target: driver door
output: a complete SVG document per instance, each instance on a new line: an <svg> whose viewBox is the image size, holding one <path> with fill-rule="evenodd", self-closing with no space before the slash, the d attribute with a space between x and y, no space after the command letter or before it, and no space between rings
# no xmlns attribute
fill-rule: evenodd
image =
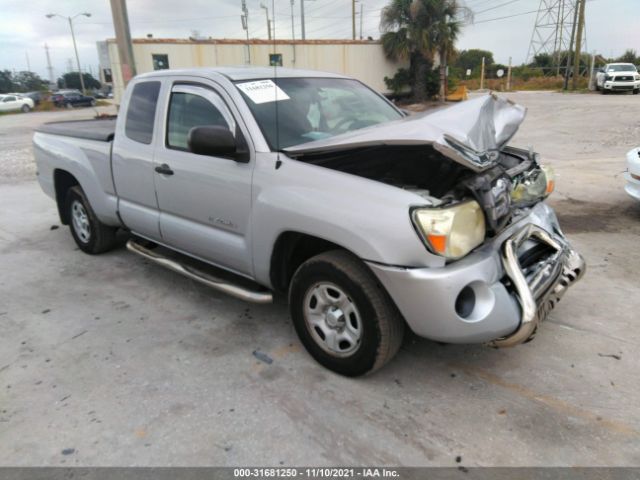
<svg viewBox="0 0 640 480"><path fill-rule="evenodd" d="M163 241L172 248L208 262L247 276L252 275L252 265L250 251L249 221L251 205L251 186L253 159L246 163L238 162L231 158L200 155L189 152L187 142L189 131L192 127L208 125L228 127L235 135L242 135L228 101L217 91L209 85L177 82L172 85L166 114L164 138L162 144L157 146L154 160L156 173L155 181L160 217L160 228Z"/></svg>

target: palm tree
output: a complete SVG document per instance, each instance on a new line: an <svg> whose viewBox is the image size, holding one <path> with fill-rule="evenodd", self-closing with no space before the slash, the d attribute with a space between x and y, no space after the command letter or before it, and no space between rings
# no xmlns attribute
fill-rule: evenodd
<svg viewBox="0 0 640 480"><path fill-rule="evenodd" d="M426 100L426 84L429 71L433 63L436 52L440 57L440 97L444 101L446 77L446 59L458 36L464 19L470 15L468 9L460 4L459 0L391 0L390 4L383 9L381 18L382 42L387 57L399 60L409 60L412 77L412 90L415 100L420 101Z"/></svg>

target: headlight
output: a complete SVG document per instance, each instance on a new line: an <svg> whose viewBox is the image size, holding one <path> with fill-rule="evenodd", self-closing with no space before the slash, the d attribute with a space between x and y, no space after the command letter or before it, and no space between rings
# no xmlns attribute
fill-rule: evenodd
<svg viewBox="0 0 640 480"><path fill-rule="evenodd" d="M485 238L485 220L483 212L479 204L475 201L468 201L446 208L425 208L415 209L412 214L413 222L431 251L439 255L452 259L461 258L483 242Z"/></svg>
<svg viewBox="0 0 640 480"><path fill-rule="evenodd" d="M635 81L640 80L640 75L635 75L635 80L637 80Z"/></svg>
<svg viewBox="0 0 640 480"><path fill-rule="evenodd" d="M553 168L545 165L540 167L540 169L532 172L525 177L519 180L513 189L511 195L512 200L514 205L519 206L527 205L535 203L548 196L555 190L555 174Z"/></svg>

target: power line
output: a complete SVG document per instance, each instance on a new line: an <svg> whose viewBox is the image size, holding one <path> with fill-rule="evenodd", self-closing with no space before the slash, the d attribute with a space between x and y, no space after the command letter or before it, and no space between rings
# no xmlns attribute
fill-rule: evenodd
<svg viewBox="0 0 640 480"><path fill-rule="evenodd" d="M476 12L473 13L477 14L481 14L485 12L497 9L507 5L515 3L522 0L511 0L509 1L483 10Z"/></svg>
<svg viewBox="0 0 640 480"><path fill-rule="evenodd" d="M485 23L511 18L528 15L531 14L536 13L539 11L537 10L531 10L533 11L524 12L510 15L488 19L479 21L474 21L474 25L477 24Z"/></svg>

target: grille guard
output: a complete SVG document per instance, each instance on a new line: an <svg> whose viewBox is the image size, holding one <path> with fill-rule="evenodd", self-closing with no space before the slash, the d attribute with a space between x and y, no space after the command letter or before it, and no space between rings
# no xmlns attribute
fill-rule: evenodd
<svg viewBox="0 0 640 480"><path fill-rule="evenodd" d="M586 264L582 256L571 248L569 244L562 238L558 236L553 236L545 230L533 224L528 224L503 243L502 259L505 272L513 284L522 312L521 322L517 330L510 335L492 341L488 345L496 347L511 347L531 340L538 326L564 295L569 287L583 276L586 269ZM521 268L517 253L520 246L530 238L534 238L550 246L556 251L539 264L533 273L527 278Z"/></svg>

